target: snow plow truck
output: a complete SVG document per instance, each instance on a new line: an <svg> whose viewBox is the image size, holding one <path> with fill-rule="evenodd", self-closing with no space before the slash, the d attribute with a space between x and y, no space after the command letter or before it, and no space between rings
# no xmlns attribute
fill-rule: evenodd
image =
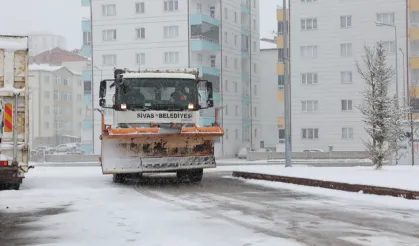
<svg viewBox="0 0 419 246"><path fill-rule="evenodd" d="M215 122L209 126L199 126L200 110L214 107L213 96L213 87L211 82L198 79L200 70L188 68L186 69L168 69L164 70L150 69L137 70L119 69L114 69L114 78L101 81L99 88L99 103L102 120L101 149L100 160L103 174L112 174L114 183L121 183L128 179L141 177L143 173L176 172L178 179L194 182L201 182L203 175L203 169L216 167L214 152L214 140L224 135L224 130L217 122L217 113L215 113ZM113 124L105 124L104 109L109 109L113 111ZM112 89L112 105L107 106L106 99L107 88Z"/></svg>
<svg viewBox="0 0 419 246"><path fill-rule="evenodd" d="M20 36L0 35L0 131L0 189L19 189L26 172L34 166L28 166L29 160L28 161L29 116L28 61L28 36Z"/></svg>

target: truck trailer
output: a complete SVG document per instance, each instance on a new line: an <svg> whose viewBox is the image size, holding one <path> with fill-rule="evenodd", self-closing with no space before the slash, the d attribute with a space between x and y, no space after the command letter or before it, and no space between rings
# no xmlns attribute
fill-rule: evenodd
<svg viewBox="0 0 419 246"><path fill-rule="evenodd" d="M23 179L30 168L29 165L28 147L29 129L29 106L28 73L28 36L20 36L0 35L0 115L1 119L0 134L0 188L5 189L19 189Z"/></svg>
<svg viewBox="0 0 419 246"><path fill-rule="evenodd" d="M101 153L100 160L103 174L112 174L114 182L119 183L123 182L128 178L139 178L144 173L167 172L176 172L179 179L199 182L203 179L203 168L215 168L216 164L214 152L214 139L224 136L224 129L217 123L217 113L215 113L215 122L209 126L199 126L199 111L214 107L212 83L206 80L199 80L199 69L185 68L187 69L146 69L138 70L114 69L114 78L101 81L99 91L99 103L102 116ZM113 110L113 124L105 124L104 109ZM112 89L112 105L106 105L106 94L107 88Z"/></svg>

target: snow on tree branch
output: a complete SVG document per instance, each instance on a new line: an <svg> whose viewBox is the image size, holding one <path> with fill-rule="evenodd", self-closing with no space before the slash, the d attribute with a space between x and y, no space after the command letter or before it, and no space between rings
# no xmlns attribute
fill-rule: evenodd
<svg viewBox="0 0 419 246"><path fill-rule="evenodd" d="M405 127L408 123L406 116L409 110L400 105L396 97L389 96L388 87L393 78L394 73L392 67L386 64L386 52L380 41L374 48L364 46L365 54L362 67L357 61L357 68L358 72L364 80L366 84L363 94L364 102L358 107L362 114L365 125L365 130L371 139L363 142L367 151L376 168L381 168L383 160L401 148L401 142L405 136Z"/></svg>

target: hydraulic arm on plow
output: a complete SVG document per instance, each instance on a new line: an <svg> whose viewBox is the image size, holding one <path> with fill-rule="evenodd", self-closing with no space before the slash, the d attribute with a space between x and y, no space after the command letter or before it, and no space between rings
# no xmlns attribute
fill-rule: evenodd
<svg viewBox="0 0 419 246"><path fill-rule="evenodd" d="M103 109L113 109L113 125L105 125L105 117L102 110L101 158L100 158L103 174L113 174L115 182L122 182L129 177L137 177L148 172L176 172L178 177L182 179L188 179L193 182L202 181L203 169L216 167L214 152L214 139L223 136L224 130L218 125L217 120L210 126L202 126L198 125L199 117L199 110L213 108L213 90L211 82L198 79L199 70L193 69L145 70L132 71L124 69L114 69L114 79L101 81L99 95L100 99L99 104ZM114 89L112 101L114 105L106 106L106 98L107 82L113 82L109 87Z"/></svg>

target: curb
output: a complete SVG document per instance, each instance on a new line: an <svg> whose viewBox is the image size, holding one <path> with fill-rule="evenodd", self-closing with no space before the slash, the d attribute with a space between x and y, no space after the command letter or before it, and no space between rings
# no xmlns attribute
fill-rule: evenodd
<svg viewBox="0 0 419 246"><path fill-rule="evenodd" d="M386 196L401 197L410 200L419 200L419 191L405 190L401 189L384 187L367 185L353 184L339 182L327 181L313 179L301 178L285 176L256 173L236 171L233 171L232 176L237 177L248 179L264 180L268 181L272 181L295 184L309 186L331 189L353 192L358 192L362 190L365 194L383 195Z"/></svg>

